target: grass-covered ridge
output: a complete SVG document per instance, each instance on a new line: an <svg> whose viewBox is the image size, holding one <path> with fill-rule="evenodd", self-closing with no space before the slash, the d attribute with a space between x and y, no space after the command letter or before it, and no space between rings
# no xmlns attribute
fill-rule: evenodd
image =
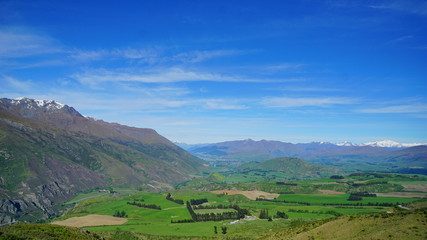
<svg viewBox="0 0 427 240"><path fill-rule="evenodd" d="M274 239L291 240L315 239L324 240L332 239L339 240L356 239L354 240L370 239L387 240L396 239L394 240L409 239L414 240L427 238L427 234L426 230L427 224L427 212L425 211L407 212L387 213L368 215L351 215L343 216L332 219L303 224L299 226L289 228L285 228L267 236L264 236L260 239L276 240Z"/></svg>
<svg viewBox="0 0 427 240"><path fill-rule="evenodd" d="M0 239L9 240L25 240L29 239L34 240L59 240L57 239L66 240L99 240L103 238L99 235L79 228L59 226L50 224L19 223L11 226L3 227L0 228Z"/></svg>

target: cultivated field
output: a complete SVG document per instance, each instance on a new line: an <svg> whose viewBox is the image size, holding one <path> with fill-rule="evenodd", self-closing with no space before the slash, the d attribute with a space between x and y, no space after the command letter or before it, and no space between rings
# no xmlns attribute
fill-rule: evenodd
<svg viewBox="0 0 427 240"><path fill-rule="evenodd" d="M79 217L74 217L61 221L56 221L52 222L52 224L64 226L75 227L99 226L110 225L120 225L126 223L129 219L116 217L105 215L92 214L90 215Z"/></svg>
<svg viewBox="0 0 427 240"><path fill-rule="evenodd" d="M344 215L361 215L399 211L404 211L404 208L395 208L396 205L405 205L427 196L422 192L411 192L403 191L403 183L408 187L419 185L424 181L422 176L408 175L378 175L354 176L338 180L334 179L321 179L305 181L280 182L274 181L267 181L255 183L211 184L215 191L175 190L169 192L174 199L182 200L184 204L180 204L166 199L168 192L158 193L138 192L124 197L100 194L102 198L93 198L100 193L85 193L75 199L80 202L57 221L63 220L71 226L85 226L86 230L110 237L118 232L125 234L135 234L144 239L188 239L192 237L231 239L262 239L268 233L279 231L284 228L315 220L324 221ZM213 220L198 222L193 222L193 217L188 210L185 202L200 199L207 199L199 209L194 209L195 214L225 215L230 212L239 213L231 207L237 205L240 209L246 209L250 216L247 221L233 219L217 221ZM101 222L108 219L117 219L112 216L117 210L126 212L126 217L118 219L125 222ZM376 193L376 197L368 195L354 201L349 200L351 193L358 193L365 194ZM267 211L268 216L272 221L260 218L261 213ZM278 213L285 212L287 219L279 218ZM220 233L222 227L227 227L227 234ZM155 205L159 209L151 209L143 206ZM217 190L219 189L240 189L238 190ZM122 239L134 239L129 236ZM419 186L413 189L420 190ZM260 189L255 192L251 189ZM408 208L414 209L411 204ZM214 232L215 227L219 233ZM93 215L103 216L98 218Z"/></svg>

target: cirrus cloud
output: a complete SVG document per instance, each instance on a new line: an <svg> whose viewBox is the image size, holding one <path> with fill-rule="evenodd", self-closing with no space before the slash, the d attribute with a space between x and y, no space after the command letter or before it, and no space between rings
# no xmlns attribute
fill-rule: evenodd
<svg viewBox="0 0 427 240"><path fill-rule="evenodd" d="M350 98L328 97L305 98L301 97L297 98L283 97L270 97L262 100L261 103L263 105L270 108L282 108L305 107L325 107L333 105L338 105L353 104L357 102L357 100Z"/></svg>

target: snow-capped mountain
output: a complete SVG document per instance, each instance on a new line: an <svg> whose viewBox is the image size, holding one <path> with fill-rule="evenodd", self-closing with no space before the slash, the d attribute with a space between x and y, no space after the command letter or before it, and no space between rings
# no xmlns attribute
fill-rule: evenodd
<svg viewBox="0 0 427 240"><path fill-rule="evenodd" d="M53 100L36 100L23 97L21 98L11 99L10 102L12 105L19 106L17 105L25 106L28 108L34 108L38 107L41 108L45 108L49 110L61 109L65 107L65 105L61 103L57 102Z"/></svg>
<svg viewBox="0 0 427 240"><path fill-rule="evenodd" d="M342 143L338 143L334 145L341 146L348 146L346 147L355 146L359 146L356 144L354 144L350 142L346 141Z"/></svg>
<svg viewBox="0 0 427 240"><path fill-rule="evenodd" d="M335 145L340 146L370 146L374 147L393 148L402 148L418 146L423 145L427 145L427 143L400 143L395 141L389 140L381 140L383 141L378 141L368 142L360 144L356 144L349 142L346 141L342 143L338 143Z"/></svg>
<svg viewBox="0 0 427 240"><path fill-rule="evenodd" d="M395 148L399 148L404 147L403 144L390 140L381 140L383 141L379 141L369 142L361 144L361 146L367 146L380 147Z"/></svg>

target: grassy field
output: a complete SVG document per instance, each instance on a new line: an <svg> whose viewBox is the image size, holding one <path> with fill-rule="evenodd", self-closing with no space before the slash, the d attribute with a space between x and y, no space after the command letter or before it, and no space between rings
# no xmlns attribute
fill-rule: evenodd
<svg viewBox="0 0 427 240"><path fill-rule="evenodd" d="M359 204L377 203L381 204L384 203L399 204L411 202L417 200L417 198L409 198L387 197L363 197L363 200L359 201L348 201L350 194L336 194L328 195L320 194L322 195L312 194L289 194L285 195L280 195L276 200L280 201L303 202L308 203L313 205L332 204L340 205L341 204L345 205L350 204L356 204L361 203Z"/></svg>
<svg viewBox="0 0 427 240"><path fill-rule="evenodd" d="M291 203L264 201L252 201L241 195L233 195L215 194L208 192L189 190L171 190L172 198L184 200L207 198L208 202L203 205L223 205L238 204L242 208L248 209L254 217L248 221L240 221L236 224L226 224L233 220L189 223L170 223L177 220L192 219L185 206L165 199L166 193L157 193L139 192L130 196L122 197L106 197L98 199L90 199L79 202L77 206L60 219L64 219L76 216L84 216L90 214L113 215L116 210L126 212L128 221L122 225L85 227L88 231L101 233L107 231L127 231L152 235L177 236L195 236L214 237L219 235L214 233L214 225L219 229L223 226L227 226L228 230L227 236L253 238L258 237L270 229L278 229L288 226L292 221L301 219L309 221L327 219L346 214L362 214L386 211L390 207L370 206L339 206L339 204L355 203L347 200L349 194L329 195L299 194L282 194L276 200L280 201L307 202L309 206ZM368 197L359 202L366 203L370 202L377 203L398 203L411 202L416 199L388 197ZM257 219L262 209L268 209L270 217L274 217L279 210L287 213L290 219L276 219L271 222L264 219ZM147 204L154 204L160 206L161 210L150 209L129 205L128 202L135 202ZM236 210L232 209L199 209L196 213L217 213ZM97 192L91 195L81 194L80 199L89 196L96 196ZM325 206L321 204L337 204Z"/></svg>
<svg viewBox="0 0 427 240"><path fill-rule="evenodd" d="M261 238L264 239L272 240L279 239L288 240L322 239L331 239L342 240L351 239L360 240L364 239L393 240L409 239L414 240L423 239L427 239L427 233L425 230L427 226L427 216L425 211L416 211L414 212L398 212L390 214L361 215L355 216L345 216L301 225L289 228L285 228L271 234L267 234Z"/></svg>
<svg viewBox="0 0 427 240"><path fill-rule="evenodd" d="M261 190L268 192L287 192L270 201L257 201L251 200L242 195L215 194L211 192L183 189L169 191L173 198L188 201L192 199L208 199L208 202L203 204L212 206L237 204L242 208L249 210L251 217L234 222L234 220L187 223L171 223L171 221L188 220L192 218L184 204L178 204L166 199L167 192L161 193L136 192L131 189L114 189L118 194L101 193L97 191L80 194L70 202L77 203L75 207L62 216L59 220L77 216L85 216L91 214L96 214L112 216L117 211L125 211L128 221L121 225L84 227L89 231L104 235L126 234L137 235L142 239L156 239L156 235L163 239L169 239L191 237L246 239L253 239L260 238L271 232L279 232L284 228L314 221L328 221L337 217L349 215L365 216L393 211L397 211L396 204L408 204L420 198L386 197L364 197L359 201L348 201L350 193L368 189L371 192L392 192L397 189L405 188L399 184L410 186L417 190L427 182L424 176L391 174L362 174L338 179L321 179L301 181L267 181L252 183L212 183L208 186L218 189ZM196 209L195 213L202 214L210 213L214 214L237 210L231 209ZM135 202L148 205L153 204L159 206L161 210L145 208L127 204ZM343 194L319 194L322 189L347 192ZM272 221L257 218L263 210L268 210L268 214ZM288 219L282 219L275 217L279 211L287 213ZM227 227L227 234L214 233L214 226L220 232L223 226ZM199 183L206 184L206 179L200 179ZM377 206L377 204L389 204L394 206Z"/></svg>

